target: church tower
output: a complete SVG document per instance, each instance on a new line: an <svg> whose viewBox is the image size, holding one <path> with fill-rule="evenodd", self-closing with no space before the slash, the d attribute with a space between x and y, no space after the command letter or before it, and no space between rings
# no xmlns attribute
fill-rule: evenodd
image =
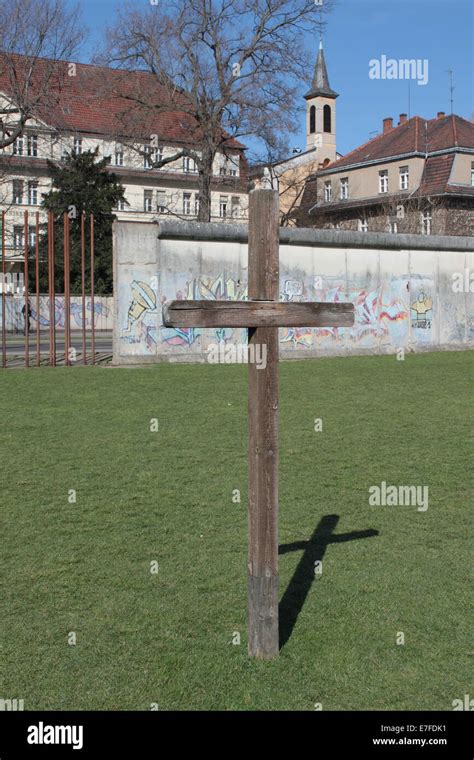
<svg viewBox="0 0 474 760"><path fill-rule="evenodd" d="M304 96L307 102L306 115L307 150L317 147L317 157L321 164L332 162L336 160L336 99L339 94L330 88L322 43L321 39L312 83L310 91Z"/></svg>

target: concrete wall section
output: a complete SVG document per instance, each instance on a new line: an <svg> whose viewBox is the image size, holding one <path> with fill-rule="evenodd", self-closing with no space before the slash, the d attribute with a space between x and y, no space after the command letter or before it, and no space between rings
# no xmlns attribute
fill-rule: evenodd
<svg viewBox="0 0 474 760"><path fill-rule="evenodd" d="M113 327L113 297L95 296L93 314L92 313L92 304L90 296L86 296L85 303L85 319L83 313L81 296L70 296L70 322L72 331L81 330L84 325L87 330L94 324L96 331L111 331ZM5 297L5 320L7 332L17 333L24 331L24 316L21 311L25 303L24 295L8 294L4 296L0 295L0 326L1 328L3 310L1 304L1 298ZM36 294L29 294L29 305L31 310L30 327L31 332L35 332L39 321L40 330L48 330L50 323L50 300L48 295L40 295L39 310L38 312ZM65 298L58 294L55 298L55 322L56 330L64 330L66 317Z"/></svg>
<svg viewBox="0 0 474 760"><path fill-rule="evenodd" d="M282 229L280 239L280 299L288 301L352 301L356 306L356 320L353 328L296 328L280 330L280 348L282 358L371 353L392 353L401 348L416 350L474 348L474 292L453 290L453 274L474 271L474 242L466 237L446 238L314 230ZM238 225L213 225L167 222L160 225L117 222L114 229L115 271L115 295L114 362L119 363L162 361L206 361L209 345L247 342L246 329L175 329L162 327L162 305L168 299L247 299L247 229Z"/></svg>

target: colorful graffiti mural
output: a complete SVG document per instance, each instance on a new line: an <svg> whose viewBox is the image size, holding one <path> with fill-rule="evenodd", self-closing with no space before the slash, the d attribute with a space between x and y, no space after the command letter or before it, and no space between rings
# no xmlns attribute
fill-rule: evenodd
<svg viewBox="0 0 474 760"><path fill-rule="evenodd" d="M359 288L346 289L342 284L336 284L332 287L316 288L314 282L306 283L302 280L288 279L281 282L281 300L294 301L314 300L333 303L347 301L354 303L356 316L353 328L290 328L281 330L280 341L282 345L297 348L309 348L322 343L348 341L367 346L375 341L387 343L396 338L400 342L407 331L410 308L402 296L406 289L406 279L373 289ZM149 352L154 350L158 340L163 346L185 350L202 348L202 337L205 332L209 341L220 343L232 341L242 343L247 341L246 330L226 328L218 328L214 330L203 330L199 328L177 329L157 325L156 319L149 321L149 316L155 314L161 321L161 315L156 315L157 297L149 284L134 279L130 285L126 324L121 332L121 341L130 344L142 344ZM218 276L201 275L183 282L170 297L162 295L161 302L174 299L201 300L245 300L248 296L246 283L220 272Z"/></svg>
<svg viewBox="0 0 474 760"><path fill-rule="evenodd" d="M113 298L95 296L93 312L91 298L87 295L85 303L85 319L83 316L82 297L72 295L70 305L71 329L91 328L93 322L96 329L101 330L112 330L113 308ZM24 328L24 322L22 311L24 304L24 296L5 295L5 305L6 327L8 332L22 332ZM36 297L31 298L29 302L31 310L31 330L35 330L38 322L41 328L48 328L50 324L50 298L46 296L40 296L40 307L38 313ZM54 309L55 325L58 330L64 329L66 316L65 300L63 296L57 296L54 300Z"/></svg>
<svg viewBox="0 0 474 760"><path fill-rule="evenodd" d="M433 306L433 299L427 295L424 291L420 291L417 296L417 300L411 304L411 326L415 329L431 329L432 323L431 325Z"/></svg>

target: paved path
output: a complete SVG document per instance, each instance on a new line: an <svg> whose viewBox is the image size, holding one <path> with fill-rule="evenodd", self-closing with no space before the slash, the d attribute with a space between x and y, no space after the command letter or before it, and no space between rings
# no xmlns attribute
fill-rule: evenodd
<svg viewBox="0 0 474 760"><path fill-rule="evenodd" d="M25 365L25 358L26 338L21 334L7 334L6 345L7 367L19 367ZM96 363L101 363L110 360L112 355L112 333L103 331L95 333L95 345ZM40 339L40 358L42 366L49 364L49 332L41 332ZM71 335L71 343L76 352L75 359L72 364L82 364L82 333L74 331ZM37 337L35 332L29 334L29 366L37 366ZM57 333L56 340L56 364L64 364L64 336L62 331ZM86 352L87 364L92 363L91 342L91 337L89 331L86 336ZM1 338L0 333L0 368L2 365Z"/></svg>

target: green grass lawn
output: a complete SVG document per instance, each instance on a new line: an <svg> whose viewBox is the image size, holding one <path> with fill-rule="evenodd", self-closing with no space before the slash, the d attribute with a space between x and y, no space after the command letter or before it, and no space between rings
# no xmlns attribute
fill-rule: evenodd
<svg viewBox="0 0 474 760"><path fill-rule="evenodd" d="M416 355L327 359L281 363L280 460L280 583L286 641L277 660L266 662L249 660L246 647L247 471L246 368L242 366L166 365L142 368L70 368L1 371L1 509L0 698L24 698L25 709L146 710L155 702L161 710L314 710L317 702L326 710L451 710L453 700L473 693L468 580L472 563L472 398L474 353L464 352ZM368 506L368 487L381 483L429 486L429 509L422 513L414 506ZM377 534L328 543L332 535L375 530ZM323 574L312 582L314 560L323 557ZM314 432L314 418L323 419L323 432ZM233 489L241 490L241 504L232 502ZM150 432L150 419L158 418L159 432ZM232 644L234 631L241 633L241 646ZM77 491L77 503L68 503L70 489ZM76 632L76 646L68 645L68 633ZM404 632L405 645L397 645L398 633ZM158 573L150 573L152 561L158 562Z"/></svg>

